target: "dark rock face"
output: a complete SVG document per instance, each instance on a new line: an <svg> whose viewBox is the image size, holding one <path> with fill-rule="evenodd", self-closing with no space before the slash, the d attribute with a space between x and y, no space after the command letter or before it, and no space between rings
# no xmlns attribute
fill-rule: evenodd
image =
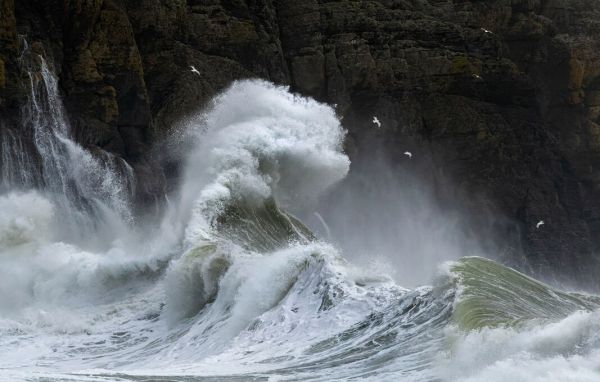
<svg viewBox="0 0 600 382"><path fill-rule="evenodd" d="M348 151L354 158L368 157L372 140L385 142L386 149L399 158L405 150L413 151L423 173L446 173L465 193L478 196L467 203L473 214L489 205L502 218L484 228L494 236L509 260L565 281L575 276L580 283L594 282L589 267L599 267L600 223L600 3L594 0L380 0L376 1L274 0L74 0L64 1L0 0L0 116L8 127L18 131L17 118L25 90L18 68L19 34L26 34L29 43L39 43L54 65L78 141L124 156L136 169L140 179L139 199L148 203L164 192L165 180L157 170L152 148L179 119L195 111L234 79L258 77L291 86L296 91L336 105L349 132ZM370 120L376 114L383 126L376 130ZM439 189L440 198L451 199L451 191ZM188 66L194 65L202 75L191 74ZM535 229L535 222L545 220L543 229ZM517 261L524 252L526 261Z"/></svg>

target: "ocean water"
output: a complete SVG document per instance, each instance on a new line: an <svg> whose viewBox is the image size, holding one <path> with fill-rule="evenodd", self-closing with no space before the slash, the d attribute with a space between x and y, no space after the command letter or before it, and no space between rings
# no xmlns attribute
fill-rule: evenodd
<svg viewBox="0 0 600 382"><path fill-rule="evenodd" d="M316 235L291 212L313 205L318 196L347 175L351 164L342 149L345 133L332 107L290 93L286 88L255 80L237 82L214 99L210 107L188 122L180 138L187 143L184 172L164 211L139 222L128 210L135 181L128 165L106 154L93 155L72 140L51 70L41 57L24 52L24 67L33 82L28 118L22 125L36 135L36 152L42 158L43 182L38 180L14 145L3 142L0 205L0 381L561 381L600 381L600 297L558 290L483 257L465 257L433 264L435 276L422 286L408 289L383 272L349 262L339 247Z"/></svg>

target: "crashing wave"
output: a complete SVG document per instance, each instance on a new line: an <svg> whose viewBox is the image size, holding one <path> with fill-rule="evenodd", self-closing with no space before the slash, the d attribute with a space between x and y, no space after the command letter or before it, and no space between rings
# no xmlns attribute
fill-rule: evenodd
<svg viewBox="0 0 600 382"><path fill-rule="evenodd" d="M407 290L388 277L349 265L336 248L318 239L294 214L312 204L314 197L347 175L350 163L342 151L343 131L332 108L262 81L239 81L222 93L202 116L192 121L185 140L193 142L182 183L157 229L140 232L125 231L105 245L85 250L58 234L54 203L37 193L11 194L0 197L0 225L0 287L14 292L0 295L0 380L97 381L155 380L282 380L451 381L507 380L568 380L565 370L574 370L578 382L599 379L598 297L559 291L490 260L470 256L451 263L434 285Z"/></svg>
<svg viewBox="0 0 600 382"><path fill-rule="evenodd" d="M508 326L512 327L522 325L531 320L545 322L562 319L578 310L591 311L600 307L600 297L575 293L562 292L512 269L488 259L477 257L464 257L451 265L451 279L458 294L454 307L453 320L462 330L470 330L491 327Z"/></svg>

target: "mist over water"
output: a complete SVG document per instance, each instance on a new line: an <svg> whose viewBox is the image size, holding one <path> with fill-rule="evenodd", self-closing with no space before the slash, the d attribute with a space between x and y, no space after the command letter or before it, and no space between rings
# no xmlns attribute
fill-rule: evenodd
<svg viewBox="0 0 600 382"><path fill-rule="evenodd" d="M435 275L439 264L465 256L483 256L487 255L469 229L469 221L465 211L445 209L436 194L435 188L442 188L446 193L455 186L448 184L433 184L415 173L415 160L406 158L400 163L393 163L375 144L370 157L352 164L352 169L347 178L321 198L316 214L305 219L320 236L335 243L352 263L378 271L385 271L403 286L410 287L430 283ZM456 199L454 203L458 206L462 200Z"/></svg>
<svg viewBox="0 0 600 382"><path fill-rule="evenodd" d="M481 381L486 380L543 381L598 380L599 344L596 337L599 297L560 292L492 261L464 255L481 254L478 243L464 227L464 219L439 206L431 190L416 176L375 155L370 162L352 164L342 150L345 132L331 107L262 81L239 81L223 92L181 132L185 156L180 183L173 187L164 210L138 221L130 209L134 181L128 165L105 153L92 154L71 139L53 74L41 56L30 56L31 66L23 66L31 79L32 92L23 127L34 132L33 153L41 157L41 176L17 177L18 170L35 172L29 159L19 154L14 134L2 140L2 189L0 205L0 379L8 381L259 380Z"/></svg>

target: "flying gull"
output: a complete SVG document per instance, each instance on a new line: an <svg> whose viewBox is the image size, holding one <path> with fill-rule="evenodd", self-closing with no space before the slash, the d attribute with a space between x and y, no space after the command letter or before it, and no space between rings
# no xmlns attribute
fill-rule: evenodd
<svg viewBox="0 0 600 382"><path fill-rule="evenodd" d="M381 123L377 117L375 116L374 115L373 120L372 122L378 126L379 129L381 127Z"/></svg>

